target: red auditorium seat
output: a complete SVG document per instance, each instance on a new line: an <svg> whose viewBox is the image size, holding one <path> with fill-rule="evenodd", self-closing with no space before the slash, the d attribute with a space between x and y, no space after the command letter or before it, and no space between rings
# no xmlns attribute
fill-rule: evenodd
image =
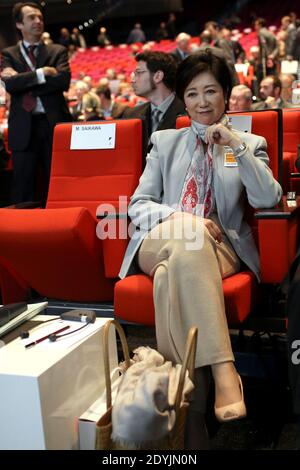
<svg viewBox="0 0 300 470"><path fill-rule="evenodd" d="M298 211L288 208L285 202L273 215L273 210L259 211L254 222L253 215L251 225L257 234L261 263L262 283L280 283L292 261L296 251L298 221L296 215ZM149 325L155 325L152 278L144 274L135 274L117 282L115 286L114 306L115 314L120 320ZM257 305L259 298L259 286L252 272L245 270L222 281L223 285L227 319L231 327L243 324ZM280 129L281 123L281 114L276 111L253 113L252 132L263 135L268 139L269 149L270 165L276 178L280 167L281 147ZM177 127L185 127L190 125L189 118L185 116L177 119ZM300 206L300 199L297 205Z"/></svg>
<svg viewBox="0 0 300 470"><path fill-rule="evenodd" d="M72 126L77 126L69 123L56 125L54 136L50 185L46 209L0 209L0 253L28 285L42 296L67 301L94 302L112 300L114 283L123 257L126 241L120 239L111 245L98 239L96 233L97 222L96 215L97 208L101 203L111 204L119 210L119 195L129 198L137 185L141 171L142 151L142 123L139 119L104 122L100 125L116 124L116 144L114 149L100 150L70 150ZM5 287L2 282L1 289Z"/></svg>
<svg viewBox="0 0 300 470"><path fill-rule="evenodd" d="M297 157L298 147L300 144L300 109L283 109L283 154L284 176L284 180L283 185L284 189L295 191L300 195L300 174L292 174L298 171L295 167L295 161Z"/></svg>

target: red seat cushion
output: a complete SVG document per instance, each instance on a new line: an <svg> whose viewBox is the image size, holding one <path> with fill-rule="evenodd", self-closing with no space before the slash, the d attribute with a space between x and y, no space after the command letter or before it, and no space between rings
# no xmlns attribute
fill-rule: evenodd
<svg viewBox="0 0 300 470"><path fill-rule="evenodd" d="M28 210L5 209L0 211L0 243L1 249L7 258L24 280L30 279L30 286L42 295L52 298L77 301L103 301L110 300L113 295L113 282L105 278L103 272L102 246L96 235L96 221L86 208L64 208L66 209Z"/></svg>
<svg viewBox="0 0 300 470"><path fill-rule="evenodd" d="M155 317L153 299L153 285L152 278L144 274L140 274L127 277L116 283L114 295L114 307L115 315L123 320L136 323L153 326L155 323Z"/></svg>
<svg viewBox="0 0 300 470"><path fill-rule="evenodd" d="M148 325L155 325L155 316L153 298L153 285L152 278L144 274L137 274L118 281L115 286L115 300L114 305L115 315L119 318L126 321ZM226 313L229 325L239 324L244 321L251 311L254 301L254 292L256 292L256 280L254 274L249 271L244 271L223 280L223 286L225 301Z"/></svg>

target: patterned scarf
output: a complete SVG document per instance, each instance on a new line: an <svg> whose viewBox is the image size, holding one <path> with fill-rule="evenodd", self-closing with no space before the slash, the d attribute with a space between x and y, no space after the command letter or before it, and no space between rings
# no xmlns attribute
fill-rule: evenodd
<svg viewBox="0 0 300 470"><path fill-rule="evenodd" d="M208 145L207 148L206 153L204 153L202 140L204 143L205 134L206 130L209 126L201 124L195 121L192 121L191 128L195 137L195 146L191 162L186 175L180 199L182 212L183 211L187 212L206 218L211 214L214 206L213 181L213 145ZM227 127L229 126L229 121L227 116L224 114L218 122L221 123Z"/></svg>

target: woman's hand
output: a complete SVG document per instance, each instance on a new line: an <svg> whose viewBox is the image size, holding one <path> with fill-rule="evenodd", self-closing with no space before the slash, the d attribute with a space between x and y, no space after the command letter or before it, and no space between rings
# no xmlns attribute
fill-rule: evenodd
<svg viewBox="0 0 300 470"><path fill-rule="evenodd" d="M212 144L227 145L231 147L234 150L242 144L242 140L229 129L222 124L218 123L219 124L214 124L208 127L205 134L205 139L208 144Z"/></svg>
<svg viewBox="0 0 300 470"><path fill-rule="evenodd" d="M210 219L207 219L203 218L203 223L212 237L214 238L216 242L221 243L222 241L222 233L220 229L217 224ZM181 220L184 216L197 218L199 217L186 212L180 211L176 211L169 216L167 220L172 220L180 218Z"/></svg>

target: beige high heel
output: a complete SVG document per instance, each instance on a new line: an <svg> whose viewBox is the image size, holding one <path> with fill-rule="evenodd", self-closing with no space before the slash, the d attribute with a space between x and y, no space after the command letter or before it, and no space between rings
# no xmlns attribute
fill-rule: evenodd
<svg viewBox="0 0 300 470"><path fill-rule="evenodd" d="M243 387L241 379L238 374L239 385L241 393L242 399L238 402L233 403L225 406L219 407L214 407L216 419L221 422L225 422L240 419L246 416L247 413L245 404L244 399Z"/></svg>

